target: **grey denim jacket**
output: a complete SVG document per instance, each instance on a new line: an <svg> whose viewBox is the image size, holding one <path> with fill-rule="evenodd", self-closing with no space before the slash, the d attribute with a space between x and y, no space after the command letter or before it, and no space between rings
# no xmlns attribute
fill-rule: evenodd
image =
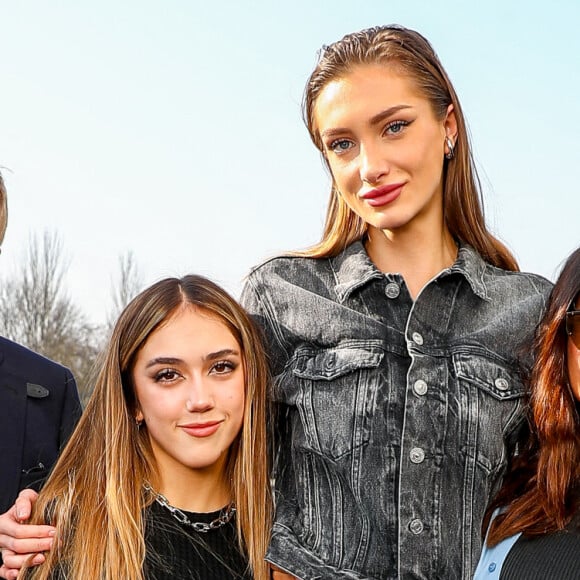
<svg viewBox="0 0 580 580"><path fill-rule="evenodd" d="M413 303L401 275L381 273L370 260L361 242L354 243L334 259L276 257L250 272L241 301L264 329L275 381L273 397L278 409L275 479L276 516L267 560L301 579L471 579L481 551L480 527L485 507L506 465L506 449L523 418L521 369L529 364L529 343L545 304L551 284L540 276L502 271L484 262L471 247L461 246L456 263L427 284Z"/></svg>

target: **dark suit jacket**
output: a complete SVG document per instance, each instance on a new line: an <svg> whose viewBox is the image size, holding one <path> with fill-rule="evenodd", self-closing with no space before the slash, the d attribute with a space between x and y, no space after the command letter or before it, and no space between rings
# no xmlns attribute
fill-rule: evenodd
<svg viewBox="0 0 580 580"><path fill-rule="evenodd" d="M4 513L13 503L19 491L27 487L39 488L53 465L62 446L68 438L80 417L81 407L74 378L68 369L0 336L0 513Z"/></svg>

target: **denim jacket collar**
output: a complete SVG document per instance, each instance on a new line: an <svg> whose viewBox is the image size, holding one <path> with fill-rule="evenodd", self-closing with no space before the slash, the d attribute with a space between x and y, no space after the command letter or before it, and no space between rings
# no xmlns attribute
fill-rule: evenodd
<svg viewBox="0 0 580 580"><path fill-rule="evenodd" d="M459 243L459 249L457 258L454 264L448 269L442 272L441 276L449 274L458 273L464 276L474 293L483 300L490 300L484 278L484 274L488 265L480 255L470 245Z"/></svg>
<svg viewBox="0 0 580 580"><path fill-rule="evenodd" d="M381 278L383 275L374 264L369 257L361 240L350 244L342 253L330 259L330 265L334 273L336 280L335 291L340 303L345 301L353 291L363 286L372 279Z"/></svg>
<svg viewBox="0 0 580 580"><path fill-rule="evenodd" d="M373 279L384 277L383 273L373 264L366 251L362 241L356 241L337 256L330 259L330 264L336 279L335 291L340 303L344 302L354 291L360 288ZM476 251L469 245L460 243L457 259L451 267L442 271L437 277L438 278L457 273L463 275L476 295L483 299L488 301L488 292L483 278L486 267L486 263Z"/></svg>

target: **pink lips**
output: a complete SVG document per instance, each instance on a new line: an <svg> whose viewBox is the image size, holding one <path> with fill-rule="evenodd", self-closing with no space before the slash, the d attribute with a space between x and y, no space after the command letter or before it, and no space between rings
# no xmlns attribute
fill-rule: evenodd
<svg viewBox="0 0 580 580"><path fill-rule="evenodd" d="M210 422L199 423L195 423L184 425L180 425L180 428L188 434L194 437L208 437L215 433L219 428L222 422L223 421L212 421Z"/></svg>
<svg viewBox="0 0 580 580"><path fill-rule="evenodd" d="M371 207L379 207L391 203L398 198L401 193L405 183L395 183L370 190L360 195L360 198L366 201Z"/></svg>

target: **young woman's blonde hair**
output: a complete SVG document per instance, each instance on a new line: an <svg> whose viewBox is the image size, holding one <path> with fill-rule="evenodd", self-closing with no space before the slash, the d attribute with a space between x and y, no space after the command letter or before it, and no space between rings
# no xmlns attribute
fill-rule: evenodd
<svg viewBox="0 0 580 580"><path fill-rule="evenodd" d="M445 222L453 238L473 246L485 260L496 266L510 270L519 270L516 260L503 244L490 234L485 225L480 185L470 148L468 131L459 100L449 78L429 42L417 32L396 25L371 28L353 33L322 49L318 64L307 81L303 102L303 116L313 142L324 156L324 149L314 117L317 98L329 82L346 75L357 66L373 64L392 66L410 79L424 97L428 99L437 118L444 119L449 105L453 105L458 132L453 159L445 160L443 204ZM353 242L362 238L366 233L368 226L343 200L333 179L323 236L320 242L299 255L314 257L330 257L336 255Z"/></svg>
<svg viewBox="0 0 580 580"><path fill-rule="evenodd" d="M33 523L49 523L57 526L57 539L44 565L21 572L21 577L39 579L57 577L60 570L73 579L96 578L104 580L142 580L145 553L143 509L153 500L144 489L145 481L156 489L159 478L146 426L137 427L135 419L137 404L132 383L132 372L137 354L150 335L181 308L192 307L215 317L226 325L240 345L244 365L246 394L243 426L229 453L226 476L232 487L232 498L237 508L237 524L240 547L247 556L255 579L263 580L269 577L264 557L269 538L271 515L267 446L266 403L268 371L258 330L243 309L221 288L203 277L190 275L181 279L171 278L160 281L137 296L120 315L102 359L94 390L80 421L41 492L34 510Z"/></svg>

